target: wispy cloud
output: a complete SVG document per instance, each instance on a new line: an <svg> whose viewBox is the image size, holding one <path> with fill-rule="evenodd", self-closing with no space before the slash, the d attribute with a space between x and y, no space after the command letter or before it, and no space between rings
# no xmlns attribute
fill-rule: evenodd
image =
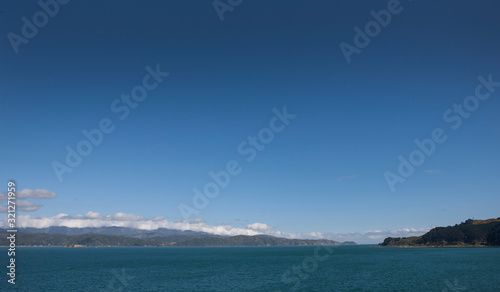
<svg viewBox="0 0 500 292"><path fill-rule="evenodd" d="M15 202L17 211L32 212L36 211L44 205L38 204L28 201L24 200L18 200L20 199L51 199L56 198L56 194L47 190L43 189L37 189L33 190L29 189L24 189L16 192L16 198ZM0 192L0 201L7 202L8 198L8 192ZM8 209L6 205L4 206L0 206L0 213L6 213Z"/></svg>
<svg viewBox="0 0 500 292"><path fill-rule="evenodd" d="M206 223L206 221L201 218L193 218L195 219L190 219L188 220L189 224L195 224Z"/></svg>
<svg viewBox="0 0 500 292"><path fill-rule="evenodd" d="M254 223L246 226L247 229L253 230L265 233L265 232L269 232L273 230L274 228L263 223Z"/></svg>
<svg viewBox="0 0 500 292"><path fill-rule="evenodd" d="M339 233L331 232L289 233L277 230L272 226L263 223L257 222L249 224L244 228L234 227L228 221L226 224L213 226L206 223L202 218L187 220L168 221L163 217L156 217L151 219L132 214L120 213L109 215L102 215L96 212L91 211L83 215L72 216L67 214L60 214L50 217L33 217L29 215L18 215L18 227L25 227L44 228L52 226L62 226L78 228L91 227L109 227L113 226L134 228L148 230L154 230L160 228L195 231L208 233L225 236L246 235L257 235L262 234L279 237L303 239L327 239L339 241L354 241L358 243L377 243L382 242L385 237L405 237L422 235L430 229L428 228L404 228L386 231L377 230L362 232ZM3 228L7 228L7 221L5 217L1 223Z"/></svg>
<svg viewBox="0 0 500 292"><path fill-rule="evenodd" d="M30 212L37 211L40 207L44 206L40 204L36 204L28 201L20 200L16 200L15 202L16 210L24 211L26 212ZM8 211L8 207L6 206L0 206L0 213L7 213Z"/></svg>
<svg viewBox="0 0 500 292"><path fill-rule="evenodd" d="M33 190L29 189L22 189L24 190L16 191L16 199L25 199L29 198L42 199L51 199L56 197L56 194L47 190L43 189L37 189ZM6 201L8 197L8 193L6 192L0 192L0 200L5 201Z"/></svg>
<svg viewBox="0 0 500 292"><path fill-rule="evenodd" d="M232 222L218 222L215 224L219 226L220 225L232 225Z"/></svg>
<svg viewBox="0 0 500 292"><path fill-rule="evenodd" d="M350 175L339 177L338 176L337 181L342 181L346 179L352 179L358 176L356 175L352 174Z"/></svg>
<svg viewBox="0 0 500 292"><path fill-rule="evenodd" d="M428 172L426 173L433 174L438 173L442 171L438 169L428 169L424 171Z"/></svg>

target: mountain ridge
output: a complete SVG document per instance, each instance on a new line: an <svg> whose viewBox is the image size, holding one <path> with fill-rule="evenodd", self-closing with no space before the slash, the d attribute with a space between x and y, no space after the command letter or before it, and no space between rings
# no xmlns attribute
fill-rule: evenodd
<svg viewBox="0 0 500 292"><path fill-rule="evenodd" d="M357 243L351 242L340 242L324 239L312 240L314 239L291 239L262 235L248 236L244 235L230 236L221 236L200 232L164 229L157 232L151 232L147 230L120 227L116 228L49 228L40 229L32 228L24 228L18 229L16 243L19 246L85 246L90 247L113 246L230 246L301 246L324 245L351 245ZM0 246L8 246L7 236L8 236L7 230L0 229ZM128 234L128 236L120 235L115 234ZM87 232L89 231L101 232L99 233Z"/></svg>
<svg viewBox="0 0 500 292"><path fill-rule="evenodd" d="M211 236L215 237L221 235L210 234L210 233L187 230L160 228L152 230L138 229L134 228L113 226L107 227L87 227L81 228L61 226L52 226L45 228L35 228L31 227L23 228L18 228L18 231L24 233L43 233L52 234L75 235L79 235L89 233L105 235L114 235L138 238L149 238L161 236L181 235L195 237L202 237Z"/></svg>

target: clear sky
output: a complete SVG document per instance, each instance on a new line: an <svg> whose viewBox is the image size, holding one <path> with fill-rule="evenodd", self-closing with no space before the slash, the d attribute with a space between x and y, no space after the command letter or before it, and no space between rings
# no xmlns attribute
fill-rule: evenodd
<svg viewBox="0 0 500 292"><path fill-rule="evenodd" d="M159 222L157 226L204 230L221 230L244 234L248 230L275 235L380 242L388 234L420 234L434 226L452 225L470 218L500 217L500 114L500 26L498 1L365 1L228 1L218 1L219 14L211 1L71 1L66 4L42 0L48 13L35 1L11 1L0 4L0 134L2 138L0 174L6 192L8 179L15 179L19 190L27 189L20 198L19 225L39 227L73 221L85 225L113 224L135 226L132 221ZM54 171L54 165L67 165L67 146L74 150L86 137L81 131L99 128L102 122L107 132L71 172ZM230 182L202 208L193 207L194 188L201 190L214 180L208 173L224 171L228 163L237 163L238 174L230 176ZM441 131L424 156L409 154L419 149L414 140L432 139L434 130ZM399 158L420 162L406 178L398 172ZM191 206L197 211L188 218L184 217L178 206ZM122 99L122 94L137 96L140 101ZM290 119L278 118L286 107ZM388 183L387 172L400 178ZM356 52L343 53L346 45ZM248 137L258 138L254 145Z"/></svg>

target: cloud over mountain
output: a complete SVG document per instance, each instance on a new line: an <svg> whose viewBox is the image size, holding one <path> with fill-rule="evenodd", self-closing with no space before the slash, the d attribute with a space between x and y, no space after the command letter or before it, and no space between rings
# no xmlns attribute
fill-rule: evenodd
<svg viewBox="0 0 500 292"><path fill-rule="evenodd" d="M303 239L328 239L338 241L354 241L360 243L377 243L382 241L387 237L405 237L422 235L431 228L404 228L387 231L374 230L374 231L343 233L325 232L295 233L288 233L276 230L275 228L264 223L257 222L249 224L244 228L234 227L230 224L212 226L206 223L206 221L200 218L194 219L188 221L182 220L169 221L162 217L148 218L132 214L121 213L121 212L109 215L102 215L99 213L90 211L83 215L76 215L74 216L62 213L51 217L35 217L28 215L18 215L17 222L18 227L46 228L52 226L63 226L76 228L93 227L109 227L113 226L134 228L146 230L153 230L161 228L196 231L225 236L246 235L252 236L261 234L279 237ZM1 228L7 228L7 219L4 218L1 222Z"/></svg>

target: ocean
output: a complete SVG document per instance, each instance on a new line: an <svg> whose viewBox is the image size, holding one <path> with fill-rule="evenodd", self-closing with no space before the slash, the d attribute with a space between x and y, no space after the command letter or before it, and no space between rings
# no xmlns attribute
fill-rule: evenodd
<svg viewBox="0 0 500 292"><path fill-rule="evenodd" d="M8 283L7 268L8 263L7 248L0 248L3 270L0 291L203 291L435 291L500 291L500 248L393 248L359 245L360 246L304 247L112 247L86 248L34 247L21 247L16 249L16 272L15 285Z"/></svg>

